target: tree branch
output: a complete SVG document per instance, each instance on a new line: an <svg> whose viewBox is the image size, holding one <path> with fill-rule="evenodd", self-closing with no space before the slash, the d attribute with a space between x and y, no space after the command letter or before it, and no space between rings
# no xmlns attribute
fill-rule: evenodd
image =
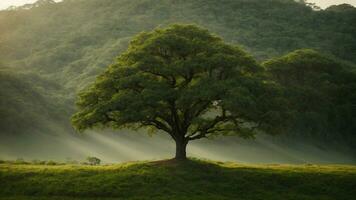
<svg viewBox="0 0 356 200"><path fill-rule="evenodd" d="M215 127L215 126L221 122L224 122L229 120L229 118L225 116L217 116L216 118L207 125L203 127L198 127L192 134L187 137L188 140L194 140L206 137L207 135L208 134L213 132L209 131ZM198 133L200 134L197 134Z"/></svg>
<svg viewBox="0 0 356 200"><path fill-rule="evenodd" d="M149 121L143 121L142 124L146 126L153 126L158 129L161 130L162 130L169 134L173 139L177 139L175 133L174 135L172 129L167 126L163 123L157 120L151 120Z"/></svg>

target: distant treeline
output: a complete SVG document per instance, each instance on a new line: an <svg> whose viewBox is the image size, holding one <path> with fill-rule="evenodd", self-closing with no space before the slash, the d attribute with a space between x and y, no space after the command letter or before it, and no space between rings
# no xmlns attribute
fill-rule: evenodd
<svg viewBox="0 0 356 200"><path fill-rule="evenodd" d="M69 117L73 111L75 94L86 86L111 63L116 56L126 48L131 37L139 32L151 30L159 26L165 26L172 23L193 23L204 27L220 35L228 42L240 45L255 56L261 63L272 58L284 55L297 49L308 48L317 50L332 57L344 66L348 65L351 71L356 71L352 66L356 64L356 9L349 5L333 6L325 10L317 11L307 5L290 0L193 0L65 0L61 2L43 1L29 9L19 9L0 11L0 73L1 79L0 124L1 134L5 134L54 131L53 124L70 132ZM313 132L323 132L319 137L332 139L335 134L347 134L347 142L355 141L356 136L352 134L353 126L349 126L347 130L330 130L329 122L323 118L327 115L335 116L334 122L343 127L342 121L349 124L356 124L351 110L345 107L338 109L335 114L330 111L336 101L344 103L343 99L334 99L327 102L321 101L315 102L315 107L322 116L305 113L311 123L301 122L298 127L308 127L308 131L298 130L298 133L308 137ZM353 101L355 97L347 96L355 88L350 86L339 91L341 96L345 94L348 101ZM333 71L320 71L330 76L335 76L337 80L348 80L343 72L335 75ZM320 91L331 94L326 85L314 85L308 81L309 87L327 87ZM310 73L309 79L320 78L321 74ZM299 87L301 83L296 77L293 87ZM278 58L265 63L273 63L277 65ZM283 78L277 80L283 82Z"/></svg>

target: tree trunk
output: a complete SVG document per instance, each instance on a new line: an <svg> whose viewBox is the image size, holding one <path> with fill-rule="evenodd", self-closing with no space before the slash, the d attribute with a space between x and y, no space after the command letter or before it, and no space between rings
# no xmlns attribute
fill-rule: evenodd
<svg viewBox="0 0 356 200"><path fill-rule="evenodd" d="M186 160L187 156L186 158L186 147L188 143L189 142L185 140L179 141L181 140L177 141L179 140L175 141L176 143L176 152L175 159L178 160Z"/></svg>

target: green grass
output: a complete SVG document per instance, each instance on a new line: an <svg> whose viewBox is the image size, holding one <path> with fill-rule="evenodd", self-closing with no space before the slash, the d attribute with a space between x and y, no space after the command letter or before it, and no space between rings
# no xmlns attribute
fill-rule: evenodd
<svg viewBox="0 0 356 200"><path fill-rule="evenodd" d="M297 166L287 165L242 165L234 163L226 163L192 160L182 163L178 163L174 161L140 162L101 166L63 165L54 166L38 165L0 164L0 200L67 200L98 199L102 200L121 199L137 200L148 199L155 199L204 200L215 199L222 200L226 199L241 200L285 200L289 199L296 200L350 200L356 198L356 166L333 166L301 165Z"/></svg>

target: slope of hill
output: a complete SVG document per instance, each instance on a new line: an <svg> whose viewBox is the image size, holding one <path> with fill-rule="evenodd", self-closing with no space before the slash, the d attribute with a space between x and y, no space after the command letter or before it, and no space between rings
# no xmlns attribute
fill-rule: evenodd
<svg viewBox="0 0 356 200"><path fill-rule="evenodd" d="M16 73L8 69L0 69L0 125L2 134L18 134L24 131L28 134L36 132L51 132L51 126L49 126L50 122L56 122L58 126L66 126L69 116L68 107L66 107L66 98L58 96L56 93L61 87L55 84L55 83L42 78L34 74L30 74Z"/></svg>
<svg viewBox="0 0 356 200"><path fill-rule="evenodd" d="M321 11L315 11L306 5L290 0L224 0L220 1L208 0L68 0L58 3L48 0L27 7L4 11L0 11L0 61L11 69L12 73L2 74L2 88L7 88L8 83L24 85L20 87L0 90L3 100L1 105L2 114L1 119L5 119L0 125L0 135L7 132L28 133L33 124L38 124L38 128L48 134L48 122L63 127L70 127L67 119L73 109L75 96L78 90L86 86L122 51L126 48L129 40L134 34L172 23L194 23L200 25L221 36L228 42L241 45L261 61L271 57L278 56L299 48L313 48L340 58L354 64L356 64L356 11L348 6L336 7ZM35 75L46 80L45 86L56 85L55 89L40 86L40 91L34 82L22 83L22 78L14 78L20 70L24 77ZM14 121L24 119L23 125L14 127ZM22 110L20 117L18 110ZM11 99L23 99L17 101Z"/></svg>
<svg viewBox="0 0 356 200"><path fill-rule="evenodd" d="M205 199L238 199L245 200L264 199L283 200L287 199L340 200L353 199L356 194L356 168L349 166L326 166L308 165L294 166L272 165L261 165L253 166L230 163L216 163L195 160L182 163L172 161L144 162L93 167L76 165L51 166L0 164L0 199L121 199Z"/></svg>
<svg viewBox="0 0 356 200"><path fill-rule="evenodd" d="M115 56L125 48L130 37L139 32L150 30L156 27L178 22L199 24L220 35L229 42L241 44L252 53L261 59L283 54L299 48L315 48L335 55L343 59L355 62L356 45L356 12L347 11L314 11L310 8L293 0L226 0L222 1L204 0L193 1L183 0L100 0L65 0L64 2L55 4L49 3L28 10L0 11L0 37L1 45L0 50L3 60L7 61L12 67L22 67L29 71L34 71L47 76L71 88L82 87L96 75L113 60Z"/></svg>

